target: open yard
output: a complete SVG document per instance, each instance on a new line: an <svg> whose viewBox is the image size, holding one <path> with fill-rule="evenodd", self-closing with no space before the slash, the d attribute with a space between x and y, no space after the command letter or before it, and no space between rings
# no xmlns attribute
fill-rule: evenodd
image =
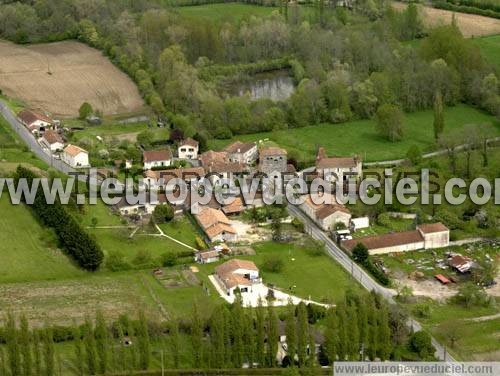
<svg viewBox="0 0 500 376"><path fill-rule="evenodd" d="M106 115L135 112L141 110L144 104L136 86L128 76L117 68L105 57L99 51L78 42L71 41L25 46L16 45L10 42L0 41L0 87L7 96L23 100L29 107L40 108L58 116L75 117L81 104L86 101L92 104L94 108L102 111Z"/></svg>
<svg viewBox="0 0 500 376"><path fill-rule="evenodd" d="M318 145L324 146L327 152L332 155L349 155L358 154L366 161L377 161L404 158L411 145L418 145L422 151L430 151L435 147L433 135L433 111L429 110L406 114L404 122L404 136L402 141L390 143L378 134L373 120L360 120L337 124L323 124L316 126L290 129L283 131L238 136L231 140L220 140L212 141L210 146L219 149L237 139L248 141L255 141L268 139L293 152L295 157L312 162L315 158L316 149ZM467 124L473 124L488 123L495 124L497 132L491 137L500 135L500 122L490 115L465 105L458 105L445 110L445 133L461 128Z"/></svg>
<svg viewBox="0 0 500 376"><path fill-rule="evenodd" d="M446 10L432 8L432 7L418 5L422 14L425 25L429 27L433 27L445 24L450 24L454 13L459 27L464 36L469 37L477 36L492 35L500 33L500 20L493 18L472 14L458 13ZM399 2L393 2L393 6L395 9L402 10L406 8L407 4Z"/></svg>

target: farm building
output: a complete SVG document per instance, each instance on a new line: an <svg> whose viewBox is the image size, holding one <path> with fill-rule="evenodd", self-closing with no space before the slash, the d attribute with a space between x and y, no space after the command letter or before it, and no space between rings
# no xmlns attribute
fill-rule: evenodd
<svg viewBox="0 0 500 376"><path fill-rule="evenodd" d="M64 141L60 135L55 131L49 129L45 131L43 135L39 140L40 144L48 149L52 152L61 151L64 147Z"/></svg>
<svg viewBox="0 0 500 376"><path fill-rule="evenodd" d="M78 168L89 167L90 165L89 163L88 152L81 148L75 145L69 144L63 151L61 158L67 164L74 168Z"/></svg>
<svg viewBox="0 0 500 376"><path fill-rule="evenodd" d="M195 218L211 242L216 242L218 241L225 242L223 241L232 242L237 240L237 232L232 226L230 221L221 210L205 207L197 214L195 214Z"/></svg>
<svg viewBox="0 0 500 376"><path fill-rule="evenodd" d="M195 258L195 262L199 263L200 264L206 264L215 262L219 261L220 256L220 252L216 250L210 250L208 251L201 251L196 253Z"/></svg>
<svg viewBox="0 0 500 376"><path fill-rule="evenodd" d="M324 230L327 231L332 229L336 223L342 223L347 229L349 226L351 218L351 213L346 207L335 202L335 197L330 195L332 204L316 204L310 194L307 196L304 202L301 206L301 208L316 224Z"/></svg>
<svg viewBox="0 0 500 376"><path fill-rule="evenodd" d="M247 294L252 294L255 287L262 285L262 280L259 275L259 270L253 262L248 260L232 259L216 267L214 275L216 280L220 286L228 296L233 296L236 289L239 289L242 295Z"/></svg>
<svg viewBox="0 0 500 376"><path fill-rule="evenodd" d="M31 110L23 110L18 114L18 118L25 127L29 129L33 133L43 133L46 129L51 127L53 123L52 119L39 112Z"/></svg>
<svg viewBox="0 0 500 376"><path fill-rule="evenodd" d="M172 161L172 154L171 150L167 148L168 149L161 150L145 151L143 154L143 164L145 171L153 168L162 167L167 167L171 165Z"/></svg>
<svg viewBox="0 0 500 376"><path fill-rule="evenodd" d="M237 141L227 146L224 150L228 153L229 160L232 162L236 162L249 165L253 164L257 159L258 155L258 151L257 146L255 142L243 142Z"/></svg>
<svg viewBox="0 0 500 376"><path fill-rule="evenodd" d="M178 154L178 158L180 159L184 159L193 160L198 158L199 146L199 142L191 138L187 138L179 142L178 149L177 148Z"/></svg>
<svg viewBox="0 0 500 376"><path fill-rule="evenodd" d="M449 229L441 223L435 223L433 224L425 224L417 226L416 230L363 237L355 239L343 241L340 245L347 250L351 252L358 243L364 244L368 249L371 255L376 254L397 253L417 250L422 249L430 249L447 247L449 244Z"/></svg>

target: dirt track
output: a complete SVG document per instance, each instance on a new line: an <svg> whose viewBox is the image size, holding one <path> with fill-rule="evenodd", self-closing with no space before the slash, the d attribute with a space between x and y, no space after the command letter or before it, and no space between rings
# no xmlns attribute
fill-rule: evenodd
<svg viewBox="0 0 500 376"><path fill-rule="evenodd" d="M431 27L451 23L452 17L454 13L459 27L465 37L482 36L496 34L500 33L500 20L483 16L463 13L455 13L451 11L444 10L418 5L422 14L425 25ZM398 2L393 2L393 7L398 10L402 10L406 8L407 4Z"/></svg>
<svg viewBox="0 0 500 376"><path fill-rule="evenodd" d="M142 109L144 104L137 88L130 78L118 69L99 51L78 42L71 41L25 46L16 45L9 42L0 41L0 87L6 95L22 100L32 107L42 109L58 116L66 116L73 117L77 115L80 105L85 101L91 103L95 109L100 109L107 115L136 112Z"/></svg>

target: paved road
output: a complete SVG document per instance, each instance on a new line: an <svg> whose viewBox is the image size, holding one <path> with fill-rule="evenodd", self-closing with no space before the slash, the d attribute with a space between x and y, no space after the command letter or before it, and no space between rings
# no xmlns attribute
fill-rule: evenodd
<svg viewBox="0 0 500 376"><path fill-rule="evenodd" d="M42 148L30 131L19 121L17 117L10 109L4 101L0 100L0 112L8 123L9 123L13 130L17 132L33 153L37 155L37 157L45 162L53 168L68 175L71 172L75 172L75 170L60 160L52 157L51 153Z"/></svg>
<svg viewBox="0 0 500 376"><path fill-rule="evenodd" d="M370 291L374 291L380 294L391 304L396 304L394 297L397 293L392 289L386 288L377 283L367 272L355 263L352 260L345 252L341 250L333 240L329 238L327 234L322 230L305 214L298 208L292 205L288 205L288 210L291 215L301 220L304 224L305 231L314 238L323 242L330 257L337 261L347 272L365 288ZM436 356L441 360L451 362L456 362L446 351L433 337L432 342L436 349ZM422 329L421 324L411 318L408 322L408 326L413 328L415 332Z"/></svg>

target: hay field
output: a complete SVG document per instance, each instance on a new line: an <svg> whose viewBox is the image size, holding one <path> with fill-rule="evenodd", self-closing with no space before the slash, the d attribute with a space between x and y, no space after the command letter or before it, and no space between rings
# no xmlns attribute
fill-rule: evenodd
<svg viewBox="0 0 500 376"><path fill-rule="evenodd" d="M436 9L431 7L419 5L419 8L423 17L422 17L426 26L431 27L437 26L445 24L450 24L452 19L452 15L455 14L458 26L465 37L482 36L491 35L500 33L500 20L483 16L463 13L458 13L446 10ZM393 2L393 7L398 10L402 10L406 8L407 4L398 2Z"/></svg>
<svg viewBox="0 0 500 376"><path fill-rule="evenodd" d="M0 87L5 95L19 99L27 103L30 107L43 109L57 116L68 117L75 117L81 104L85 101L90 102L95 109L102 110L104 114L109 115L137 112L144 108L144 104L136 86L131 79L117 68L99 51L76 41L68 41L46 44L23 46L0 40Z"/></svg>

